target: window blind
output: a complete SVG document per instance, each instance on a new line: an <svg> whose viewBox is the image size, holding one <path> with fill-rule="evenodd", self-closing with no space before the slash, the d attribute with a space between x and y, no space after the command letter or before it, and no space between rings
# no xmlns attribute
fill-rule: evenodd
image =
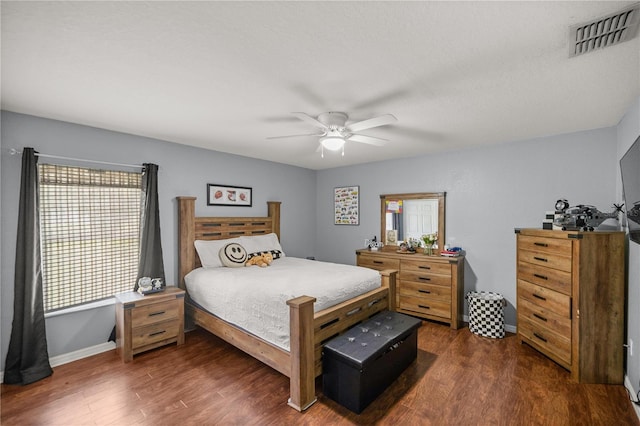
<svg viewBox="0 0 640 426"><path fill-rule="evenodd" d="M39 164L41 244L45 313L110 297L117 293L133 289L137 276L139 253L140 222L142 211L141 173L94 169L46 164Z"/></svg>

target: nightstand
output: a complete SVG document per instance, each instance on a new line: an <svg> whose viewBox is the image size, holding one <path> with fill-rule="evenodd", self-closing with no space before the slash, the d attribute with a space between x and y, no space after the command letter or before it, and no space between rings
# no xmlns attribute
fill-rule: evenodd
<svg viewBox="0 0 640 426"><path fill-rule="evenodd" d="M167 287L163 292L146 295L141 295L134 291L116 294L116 349L124 362L132 361L134 355L152 349L172 343L184 344L184 291L176 287Z"/></svg>

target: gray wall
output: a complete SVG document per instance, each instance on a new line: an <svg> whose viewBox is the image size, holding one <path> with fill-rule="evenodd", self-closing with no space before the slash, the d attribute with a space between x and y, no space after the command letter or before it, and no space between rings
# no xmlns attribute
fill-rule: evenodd
<svg viewBox="0 0 640 426"><path fill-rule="evenodd" d="M320 171L313 171L82 126L6 112L2 112L1 229L1 352L3 369L9 337L13 307L13 281L20 157L8 155L8 149L32 146L43 153L123 163L156 162L159 166L162 236L167 277L177 278L177 233L175 195L198 196L197 215L265 215L267 200L282 200L282 244L288 254L301 257L314 255L321 260L355 264L355 249L362 247L364 239L379 235L379 193L447 191L447 242L466 248L465 291L476 289L501 292L508 301L507 324L515 325L515 227L540 227L545 211L552 210L557 198L566 198L573 204L592 204L604 211L622 199L619 178L618 161L640 132L640 98L617 127L555 136L476 149ZM114 309L111 306L47 319L50 356L62 354L103 343L113 324ZM206 183L227 183L254 188L254 208L206 207ZM333 187L360 185L360 226L337 226L333 224ZM638 310L640 266L638 260L639 245L630 246L629 333L640 353L640 340ZM629 375L636 386L640 379L640 358L635 354L629 361Z"/></svg>
<svg viewBox="0 0 640 426"><path fill-rule="evenodd" d="M365 238L380 237L379 220L379 194L411 192L446 192L446 239L449 244L460 246L466 250L465 291L476 290L494 291L504 295L508 303L505 313L507 325L515 325L516 282L515 277L515 228L540 227L546 211L553 210L557 199L566 198L572 204L592 204L606 212L620 199L616 195L616 128L596 130L511 143L476 149L320 171L317 177L317 255L321 260L355 262L355 250L362 247ZM361 202L361 224L357 226L333 226L332 205L333 187L360 184Z"/></svg>
<svg viewBox="0 0 640 426"><path fill-rule="evenodd" d="M190 147L178 144L3 111L1 125L1 260L1 337L1 371L4 367L13 314L13 284L21 156L8 154L11 148L33 147L40 153L128 164L155 163L159 165L159 195L165 270L168 284L177 281L178 265L177 238L177 211L175 197L180 195L197 196L196 214L203 216L263 216L267 214L266 200L282 201L282 215L281 242L287 254L302 257L313 255L313 240L315 236L315 171ZM114 306L108 306L81 312L47 318L46 324L50 357L105 343L114 324ZM228 184L253 188L253 207L206 207L206 183Z"/></svg>
<svg viewBox="0 0 640 426"><path fill-rule="evenodd" d="M627 363L626 370L635 394L640 390L640 245L629 241L628 252L627 332L627 336L634 341L633 356L626 356ZM625 154L627 150L640 135L640 98L638 98L617 127L617 137L618 147L617 156L618 160ZM622 198L622 186L620 174L618 171L617 182L617 190L618 198Z"/></svg>

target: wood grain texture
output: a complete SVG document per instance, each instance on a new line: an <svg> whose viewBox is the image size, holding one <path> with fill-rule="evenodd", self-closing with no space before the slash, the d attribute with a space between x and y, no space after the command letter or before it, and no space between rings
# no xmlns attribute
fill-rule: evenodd
<svg viewBox="0 0 640 426"><path fill-rule="evenodd" d="M291 395L289 399L289 405L299 411L307 409L315 400L315 378L322 373L321 350L324 341L346 330L356 323L384 309L394 309L395 305L388 295L395 295L396 271L381 271L381 287L314 314L313 309L312 295L300 297L287 302L290 309L290 333L291 351L286 351L212 315L198 306L187 301L186 315L189 325L198 325L232 344L290 378ZM195 240L217 240L242 235L261 235L273 232L280 235L280 202L268 202L268 217L195 217L195 197L177 197L180 235L179 249L181 253L186 250L192 254L180 256L180 272L179 283L184 288L184 275L200 264L194 245Z"/></svg>
<svg viewBox="0 0 640 426"><path fill-rule="evenodd" d="M121 355L123 362L130 362L136 354L161 346L175 342L179 345L184 344L184 291L176 287L168 286L163 292L150 294L144 296L136 292L125 292L116 295L116 351Z"/></svg>
<svg viewBox="0 0 640 426"><path fill-rule="evenodd" d="M356 259L357 265L381 271L391 268L399 270L395 292L396 311L450 324L451 328L457 329L463 325L464 299L464 256L454 257L429 256L421 253L409 254L397 254L395 247L385 246L382 250L374 251L367 249L356 250ZM432 290L434 286L445 287L440 291L435 291L441 295L436 297ZM446 291L450 294L445 300L442 296L442 291Z"/></svg>
<svg viewBox="0 0 640 426"><path fill-rule="evenodd" d="M285 403L289 393L289 379L210 333L200 329L187 333L185 345L162 347L136 356L133 362L123 364L114 350L54 368L53 376L27 386L1 385L1 421L2 426L31 424L46 425L112 424L117 425L286 425L293 424L316 425L459 425L640 425L622 385L580 384L572 380L568 372L509 333L505 339L494 340L471 334L467 328L456 330L425 320L418 332L418 357L384 393L358 416L323 395L321 381L317 379L318 401L302 414L292 409Z"/></svg>
<svg viewBox="0 0 640 426"><path fill-rule="evenodd" d="M517 231L517 266L518 332L522 339L549 356L571 371L574 380L585 383L602 383L619 384L623 382L625 303L625 237L623 232L599 232L555 231L535 229L522 229ZM522 301L531 302L521 310ZM569 321L569 331L564 319Z"/></svg>

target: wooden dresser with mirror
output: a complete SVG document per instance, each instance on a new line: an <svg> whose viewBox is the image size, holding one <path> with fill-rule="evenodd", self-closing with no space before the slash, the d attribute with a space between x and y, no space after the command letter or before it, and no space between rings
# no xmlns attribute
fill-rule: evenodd
<svg viewBox="0 0 640 426"><path fill-rule="evenodd" d="M437 246L441 249L445 243L445 192L431 193L387 194L381 196L381 238L385 246L378 250L362 249L356 251L357 265L379 270L390 269L398 270L396 301L397 311L415 316L446 323L455 329L463 327L464 297L464 256L444 257L439 255L439 250L435 250L433 255L426 255L419 249L416 253L400 252L398 244L411 238L418 239L425 234L438 233Z"/></svg>

